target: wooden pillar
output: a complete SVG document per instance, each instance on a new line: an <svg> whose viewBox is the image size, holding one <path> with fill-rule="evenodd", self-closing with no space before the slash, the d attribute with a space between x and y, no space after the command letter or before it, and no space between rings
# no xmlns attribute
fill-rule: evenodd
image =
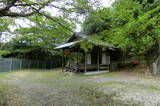
<svg viewBox="0 0 160 106"><path fill-rule="evenodd" d="M77 71L79 71L79 49L77 52L77 65L76 68L77 66Z"/></svg>
<svg viewBox="0 0 160 106"><path fill-rule="evenodd" d="M85 62L84 67L84 72L88 71L87 70L87 62L86 57L86 53L84 53L85 59L84 58Z"/></svg>
<svg viewBox="0 0 160 106"><path fill-rule="evenodd" d="M156 63L152 63L153 67L153 75L157 75L157 64Z"/></svg>
<svg viewBox="0 0 160 106"><path fill-rule="evenodd" d="M62 62L62 73L64 70L64 66L65 62L64 55L64 49L63 49Z"/></svg>
<svg viewBox="0 0 160 106"><path fill-rule="evenodd" d="M100 60L100 51L98 46L97 60L97 63L98 71L100 71L100 62L99 64Z"/></svg>
<svg viewBox="0 0 160 106"><path fill-rule="evenodd" d="M79 62L79 52L77 50L77 66Z"/></svg>

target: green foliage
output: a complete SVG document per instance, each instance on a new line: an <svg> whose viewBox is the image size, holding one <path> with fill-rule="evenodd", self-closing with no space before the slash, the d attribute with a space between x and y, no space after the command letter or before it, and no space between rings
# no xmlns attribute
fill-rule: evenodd
<svg viewBox="0 0 160 106"><path fill-rule="evenodd" d="M0 32L3 32L9 30L8 25L9 27L9 25L13 20L13 19L6 17L0 17Z"/></svg>
<svg viewBox="0 0 160 106"><path fill-rule="evenodd" d="M57 23L45 18L46 17L36 16L35 16L29 19L37 25L33 26L32 26L28 28L21 28L16 31L16 35L22 35L17 37L14 40L20 43L35 47L37 46L40 47L47 48L51 48L55 47L55 44L66 41L66 40L71 34L70 32L63 27L58 24ZM54 18L68 28L72 29L72 26L63 19Z"/></svg>
<svg viewBox="0 0 160 106"><path fill-rule="evenodd" d="M52 51L55 45L66 41L71 36L71 32L66 29L70 29L73 30L75 26L75 22L79 22L74 20L76 20L79 14L83 14L83 16L88 16L83 24L83 32L89 35L94 35L88 38L92 43L84 40L80 47L85 48L85 51L93 47L93 44L104 45L109 45L107 44L113 45L124 51L126 55L127 54L133 56L138 56L142 57L155 45L159 43L160 37L160 12L159 14L160 8L160 0L118 0L109 8L102 8L99 4L98 0L93 0L94 2L87 0L75 0L68 3L68 8L64 7L60 8L62 9L63 15L57 16L51 16L48 12L47 15L52 18L48 18L35 14L32 16L26 18L35 24L29 27L25 28L20 27L19 29L14 32L16 36L10 44L10 47L5 46L11 51L15 51L21 53L29 52L37 50L37 54L39 50L45 52L47 51L50 54L57 54ZM8 29L8 25L12 23L12 19L4 17L6 18L0 18L0 31L4 31ZM23 0L24 3L31 4L35 2L28 0ZM76 18L69 17L70 13L77 16ZM38 0L36 3L42 3L47 1ZM44 10L43 13L47 13Z"/></svg>
<svg viewBox="0 0 160 106"><path fill-rule="evenodd" d="M6 54L9 54L11 52L8 50L0 50L0 57L1 57Z"/></svg>
<svg viewBox="0 0 160 106"><path fill-rule="evenodd" d="M156 0L152 3L144 1L128 0L118 0L113 4L112 8L101 9L101 10L91 13L89 16L85 21L83 25L84 27L84 32L90 35L98 36L97 39L101 42L105 42L106 44L110 44L115 46L119 48L128 54L134 56L138 56L143 57L152 47L158 43L159 43L160 37L160 15L159 13L160 9L159 2Z"/></svg>
<svg viewBox="0 0 160 106"><path fill-rule="evenodd" d="M85 15L89 15L87 14L89 13L100 8L100 4L101 4L99 0L73 0L73 9L71 9L77 13Z"/></svg>
<svg viewBox="0 0 160 106"><path fill-rule="evenodd" d="M10 53L3 54L4 57L14 57L21 58L38 59L42 59L46 60L49 59L49 60L56 55L60 55L61 51L54 51L53 48L58 44L64 42L66 42L69 37L71 36L71 32L69 31L59 24L57 23L61 23L62 24L69 29L71 29L74 27L62 17L52 17L57 21L55 22L42 16L36 15L28 18L34 25L29 26L31 27L21 27L14 32L14 35L16 35L10 43L10 47L8 48L3 47L3 50L6 49L10 51ZM6 42L5 46L9 45Z"/></svg>
<svg viewBox="0 0 160 106"><path fill-rule="evenodd" d="M90 43L86 40L85 40L81 43L80 44L81 48L83 48L86 53L89 49L93 48L93 44Z"/></svg>
<svg viewBox="0 0 160 106"><path fill-rule="evenodd" d="M95 34L100 32L101 31L106 30L104 29L109 29L111 26L111 19L109 15L107 14L110 14L110 10L108 8L104 8L104 9L97 11L91 12L89 16L85 21L83 27L83 32L90 35L91 34Z"/></svg>
<svg viewBox="0 0 160 106"><path fill-rule="evenodd" d="M87 0L75 0L74 3L74 7L77 11L78 12L83 14L90 10L91 8L89 5L89 1Z"/></svg>
<svg viewBox="0 0 160 106"><path fill-rule="evenodd" d="M13 22L8 20L11 18L2 18L0 20L2 22L0 25L0 32L5 30L8 29L8 25L18 26L18 29L13 33L11 33L15 35L14 39L10 42L2 45L0 49L11 51L8 53L9 52L2 53L4 57L9 57L28 58L35 57L41 56L39 58L43 57L45 58L46 57L50 58L50 55L58 55L62 52L60 51L53 51L53 49L57 44L66 42L68 39L72 34L71 32L75 29L75 23L81 22L77 19L78 16L83 14L83 15L87 16L88 12L89 12L95 9L98 5L98 0L94 0L95 2L88 0L79 0L63 1L64 5L59 5L57 6L53 3L59 3L62 1L42 0L38 0L34 1L28 0L22 0L22 3L16 3L16 5L20 5L18 8L20 7L21 12L17 13L18 17L22 15L23 14L25 19L27 19L31 21L35 25L29 25L29 27L22 27L23 25L19 26ZM55 13L51 14L48 12L46 12L44 7L48 7L53 9L54 12L55 8L61 13L56 16L55 17ZM31 15L25 15L24 14L30 13L31 11L35 12ZM13 13L7 11L10 16ZM11 1L7 0L6 2L8 3ZM32 5L30 6L24 6L25 5ZM40 7L42 9L39 11ZM33 55L33 51L34 53L36 55ZM36 13L35 9L37 9ZM22 5L23 2L23 7ZM9 46L7 45L10 44ZM3 13L2 16L3 17Z"/></svg>

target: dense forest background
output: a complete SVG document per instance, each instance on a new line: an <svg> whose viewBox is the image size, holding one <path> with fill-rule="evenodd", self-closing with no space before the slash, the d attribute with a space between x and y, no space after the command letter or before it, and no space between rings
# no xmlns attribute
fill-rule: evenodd
<svg viewBox="0 0 160 106"><path fill-rule="evenodd" d="M110 44L118 48L123 54L124 58L128 58L134 60L138 62L144 61L154 61L154 58L157 57L159 51L158 49L160 37L160 0L117 0L109 7L103 7L101 2L98 0L72 0L68 1L62 0L53 0L39 1L21 0L21 2L14 0L13 1L7 0L1 2L9 8L0 8L0 29L1 35L5 32L9 33L13 37L8 42L4 42L1 39L0 48L0 57L9 57L22 58L44 60L51 60L56 58L58 59L61 55L61 51L55 51L53 48L58 44L63 43L69 39L76 30L76 25L81 25L81 29L80 33L86 34L88 36L93 40L97 40L96 41ZM17 19L22 20L29 20L29 23L27 27L22 26L25 23L18 24L14 21ZM93 45L85 43L80 46L87 48L91 48ZM11 36L7 37L6 35L5 39L10 39ZM14 31L11 29L15 29Z"/></svg>

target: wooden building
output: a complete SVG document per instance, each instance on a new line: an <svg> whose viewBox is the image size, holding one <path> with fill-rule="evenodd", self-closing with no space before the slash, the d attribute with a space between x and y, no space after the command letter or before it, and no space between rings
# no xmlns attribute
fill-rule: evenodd
<svg viewBox="0 0 160 106"><path fill-rule="evenodd" d="M67 72L75 72L92 73L98 73L109 72L110 68L110 52L115 51L115 47L108 44L106 44L102 42L98 42L94 40L89 39L89 38L84 35L76 34L74 34L67 42L56 47L55 49L63 49L63 63L64 71ZM86 42L86 40L89 44L90 42L93 46L91 50L90 48L86 53L85 51L80 45L84 42Z"/></svg>

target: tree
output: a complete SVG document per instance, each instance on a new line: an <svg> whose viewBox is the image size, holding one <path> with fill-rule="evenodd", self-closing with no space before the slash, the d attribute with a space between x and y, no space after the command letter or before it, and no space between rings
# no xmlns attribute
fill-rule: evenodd
<svg viewBox="0 0 160 106"><path fill-rule="evenodd" d="M58 0L60 1L54 0L38 0L34 1L28 0L2 0L4 1L0 1L0 17L6 16L15 17L20 17L18 16L23 17L30 16L37 12L37 11L39 12L44 8L47 6L49 6L66 11L68 11L69 8L68 7L70 6L74 7L70 9L73 9L71 10L75 9L81 13L85 13L93 7L91 6L99 6L100 4L101 3L97 0L75 0L71 1L67 0ZM67 8L66 6L64 7L60 7L55 5L54 2L63 2L68 6ZM17 10L19 11L15 11L15 9Z"/></svg>
<svg viewBox="0 0 160 106"><path fill-rule="evenodd" d="M4 1L0 1L1 5L0 12L0 17L8 16L13 17L22 16L20 17L29 16L33 14L38 11L39 11L51 2L52 2L51 0L45 1L38 0L38 1L22 0L2 0Z"/></svg>
<svg viewBox="0 0 160 106"><path fill-rule="evenodd" d="M66 41L69 37L70 35L71 37L71 32L67 30L67 29L53 21L46 18L46 17L37 15L39 16L34 16L30 18L30 21L34 23L36 25L31 26L27 28L20 28L15 31L14 34L17 35L14 39L14 41L25 44L29 46L39 46L45 48L51 48L51 49L55 47L55 45ZM54 19L58 21L70 30L72 30L74 26L66 21L62 18L56 18Z"/></svg>
<svg viewBox="0 0 160 106"><path fill-rule="evenodd" d="M101 12L105 9L90 14L89 18L87 18L83 26L84 26L84 31L90 35L100 36L95 38L98 39L103 42L104 41L117 47L129 55L133 56L133 57L137 56L142 57L146 54L147 54L150 49L155 45L159 43L160 35L160 20L159 16L160 6L158 5L159 1L157 0L150 2L149 1L144 4L145 0L140 2L141 1L133 0L118 0L113 4L112 8L109 8L104 11L107 11L103 13ZM92 18L94 13L95 14L96 14L94 18ZM91 21L93 20L97 20L95 22ZM103 15L99 15L102 13ZM104 20L107 19L109 20Z"/></svg>
<svg viewBox="0 0 160 106"><path fill-rule="evenodd" d="M106 8L102 9L98 11L93 11L89 13L89 17L87 17L83 24L83 31L84 33L89 35L94 34L96 34L104 30L110 29L111 27L111 18L109 14L111 14L110 11L110 9L109 8Z"/></svg>
<svg viewBox="0 0 160 106"><path fill-rule="evenodd" d="M9 31L9 25L16 26L18 25L14 24L14 20L18 17L22 17L26 18L35 24L34 26L30 26L29 28L25 28L18 26L18 29L13 33L11 34L15 35L14 39L10 43L11 48L10 51L14 50L14 51L18 50L20 52L25 52L31 51L36 48L39 48L45 50L52 50L55 46L56 44L64 42L74 31L73 26L75 26L75 24L70 18L69 14L74 14L72 13L81 14L80 11L84 10L86 8L80 8L83 3L89 3L88 0L78 1L79 0L74 1L70 1L70 2L63 0L55 1L57 0L44 0L46 1L39 0L35 1L25 0L7 0L3 1L0 1L1 6L0 7L0 22L1 20L0 28L0 32ZM54 11L51 13L45 11L46 6ZM56 17L55 12L54 14L55 8L58 9L59 13ZM57 5L58 3L62 5ZM25 50L28 49L28 51ZM85 5L88 6L87 4ZM81 10L79 11L76 10Z"/></svg>
<svg viewBox="0 0 160 106"><path fill-rule="evenodd" d="M18 29L13 33L15 36L11 42L10 41L10 46L11 48L7 49L11 52L5 56L9 56L8 55L17 57L22 58L28 58L35 59L41 58L42 53L44 53L44 59L45 57L46 59L45 54L53 56L58 54L59 56L60 51L54 51L53 48L58 44L64 42L70 37L72 32L69 31L60 25L53 21L43 16L35 15L29 18L32 23L34 23L32 26L24 28L19 26L19 29ZM62 18L57 18L56 20L62 23L66 27L71 30L72 30L74 25L71 24L66 21ZM34 58L33 55L33 51L34 53ZM50 59L49 57L48 59Z"/></svg>
<svg viewBox="0 0 160 106"><path fill-rule="evenodd" d="M40 0L33 1L27 0L10 0L6 1L1 1L2 6L0 8L0 17L6 19L6 16L13 19L13 20L17 18L18 17L22 17L26 18L32 22L34 23L34 25L29 27L30 28L25 28L18 26L18 28L13 34L15 35L14 39L10 42L9 41L10 46L9 50L11 55L6 55L9 56L15 56L23 58L23 56L26 57L26 55L24 54L32 55L34 54L30 53L34 51L37 56L41 51L53 54L57 53L53 51L53 47L54 48L56 44L64 42L73 34L75 29L75 25L79 22L78 17L85 16L91 11L95 10L98 6L99 4L98 0L94 0L98 2L93 2L93 0L45 0L46 1ZM46 11L45 8L48 8L54 10L51 13ZM56 8L59 13L60 14L55 15L54 9L55 10ZM8 29L8 25L7 24L5 28L3 24L2 26L4 30ZM14 21L10 22L9 21L10 25L15 26Z"/></svg>

